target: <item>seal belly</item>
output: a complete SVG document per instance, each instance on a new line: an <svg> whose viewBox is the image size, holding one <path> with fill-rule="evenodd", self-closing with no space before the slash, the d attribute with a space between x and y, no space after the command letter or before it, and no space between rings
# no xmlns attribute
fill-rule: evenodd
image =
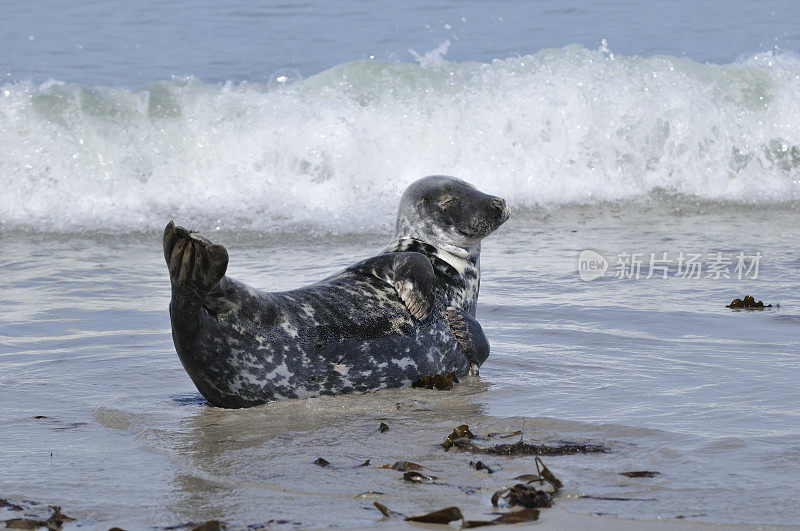
<svg viewBox="0 0 800 531"><path fill-rule="evenodd" d="M323 393L328 394L384 388L407 387L425 375L444 374L454 371L461 377L469 372L469 363L436 314L432 313L428 320L413 329L410 335L396 333L383 337L360 341L349 338L328 346L328 358L340 360L333 363Z"/></svg>

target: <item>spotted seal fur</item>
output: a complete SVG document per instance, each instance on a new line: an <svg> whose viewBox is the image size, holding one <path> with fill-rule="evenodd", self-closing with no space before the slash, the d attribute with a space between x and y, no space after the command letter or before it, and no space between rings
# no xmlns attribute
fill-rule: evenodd
<svg viewBox="0 0 800 531"><path fill-rule="evenodd" d="M394 239L383 252L309 286L285 292L260 292L225 275L229 259L225 248L170 222L164 232L163 247L172 285L170 312L174 344L182 364L201 393L212 405L229 408L248 407L275 400L407 386L423 376L453 372L460 376L476 371L489 355L489 345L475 315L480 279L480 241L507 220L509 213L505 200L482 193L464 181L444 176L430 176L414 182L402 195Z"/></svg>

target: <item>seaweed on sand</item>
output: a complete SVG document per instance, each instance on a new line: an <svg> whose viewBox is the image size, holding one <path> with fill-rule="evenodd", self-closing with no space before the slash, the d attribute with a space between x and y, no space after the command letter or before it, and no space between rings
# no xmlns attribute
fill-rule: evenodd
<svg viewBox="0 0 800 531"><path fill-rule="evenodd" d="M49 506L54 511L47 520L40 520L33 518L14 518L2 521L6 528L17 529L33 529L46 528L55 531L62 529L64 522L74 521L75 519L61 513L61 507L57 506Z"/></svg>
<svg viewBox="0 0 800 531"><path fill-rule="evenodd" d="M604 453L607 449L602 445L565 442L555 445L528 443L521 440L515 443L503 443L490 446L480 446L473 441L479 438L471 432L468 425L464 424L457 427L445 440L442 444L446 451L453 447L460 450L492 455L519 456L551 456L570 455L584 453Z"/></svg>
<svg viewBox="0 0 800 531"><path fill-rule="evenodd" d="M431 512L423 515L406 517L405 520L415 522L425 523L446 524L452 521L464 519L459 507L448 507L443 509Z"/></svg>
<svg viewBox="0 0 800 531"><path fill-rule="evenodd" d="M438 375L429 376L425 376L412 383L412 387L419 388L423 388L441 390L449 390L453 388L455 383L460 383L454 371L452 371L445 376Z"/></svg>
<svg viewBox="0 0 800 531"><path fill-rule="evenodd" d="M631 471L627 472L623 472L620 474L630 478L651 478L661 474L660 472L654 471Z"/></svg>
<svg viewBox="0 0 800 531"><path fill-rule="evenodd" d="M555 493L563 487L563 483L546 467L540 458L536 456L535 461L537 469L537 475L519 476L519 478L525 477L526 483L518 483L510 487L495 492L491 499L492 505L498 506L502 499L509 507L518 505L530 509L551 507Z"/></svg>
<svg viewBox="0 0 800 531"><path fill-rule="evenodd" d="M423 468L422 466L416 463L411 462L407 461L397 461L391 465L388 464L380 466L377 468L386 469L391 469L404 472L414 470L418 470Z"/></svg>

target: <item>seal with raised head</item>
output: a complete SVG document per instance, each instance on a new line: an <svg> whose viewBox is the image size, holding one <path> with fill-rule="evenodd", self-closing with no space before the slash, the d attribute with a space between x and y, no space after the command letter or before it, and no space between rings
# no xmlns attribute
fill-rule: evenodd
<svg viewBox="0 0 800 531"><path fill-rule="evenodd" d="M309 286L285 292L260 292L225 275L229 257L225 248L170 222L164 231L163 248L171 279L172 293L170 312L174 344L182 364L201 393L212 405L229 408L248 407L275 400L407 386L422 377L453 372L459 376L476 371L489 355L489 344L475 316L480 277L479 258L481 240L500 226L510 215L505 200L482 193L464 181L444 176L428 176L413 183L402 195L394 239L383 252Z"/></svg>

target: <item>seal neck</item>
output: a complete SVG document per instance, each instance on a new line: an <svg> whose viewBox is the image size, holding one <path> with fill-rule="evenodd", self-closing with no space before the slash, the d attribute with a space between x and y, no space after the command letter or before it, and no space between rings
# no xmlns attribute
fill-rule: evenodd
<svg viewBox="0 0 800 531"><path fill-rule="evenodd" d="M468 247L461 247L449 242L450 239L445 231L434 225L429 225L421 222L416 224L410 222L401 207L401 211L398 217L395 233L395 241L400 240L412 240L424 243L431 246L440 251L444 251L455 257L465 260L475 261L480 252L480 244Z"/></svg>
<svg viewBox="0 0 800 531"><path fill-rule="evenodd" d="M431 258L437 258L442 260L454 268L460 273L463 273L466 268L471 267L478 270L479 266L480 244L468 249L465 249L453 246L441 246L433 245L422 240L408 236L397 236L387 247L385 252L393 252L414 251L422 253Z"/></svg>

